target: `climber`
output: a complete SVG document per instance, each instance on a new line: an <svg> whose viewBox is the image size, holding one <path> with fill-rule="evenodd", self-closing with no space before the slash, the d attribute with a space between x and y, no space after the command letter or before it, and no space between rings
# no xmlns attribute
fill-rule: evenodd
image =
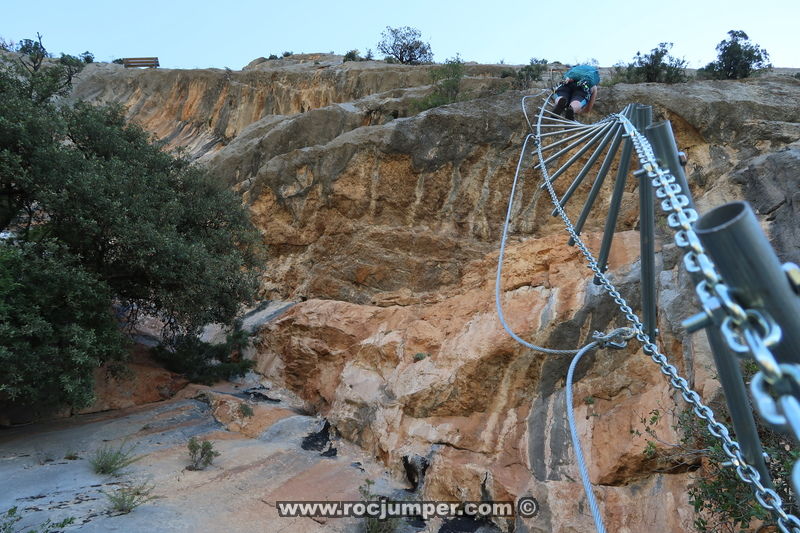
<svg viewBox="0 0 800 533"><path fill-rule="evenodd" d="M565 117L569 120L574 120L575 113L580 114L591 111L597 95L598 85L600 81L599 71L596 67L589 65L578 65L567 71L564 79L556 90L555 106L553 112L559 116L566 109Z"/></svg>

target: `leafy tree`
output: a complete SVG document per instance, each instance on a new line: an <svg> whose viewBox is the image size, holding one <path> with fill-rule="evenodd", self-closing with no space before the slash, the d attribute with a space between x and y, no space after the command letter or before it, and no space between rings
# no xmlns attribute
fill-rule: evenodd
<svg viewBox="0 0 800 533"><path fill-rule="evenodd" d="M710 77L716 79L740 79L749 77L756 71L773 67L769 62L769 55L767 51L756 44L751 43L747 34L740 30L732 30L728 32L729 38L720 42L716 48L718 55L717 60L708 64L697 73L702 77Z"/></svg>
<svg viewBox="0 0 800 533"><path fill-rule="evenodd" d="M110 293L108 286L80 267L76 258L55 241L0 243L0 403L52 406L62 403L82 407L91 403L93 371L102 361L121 357L122 338L110 312Z"/></svg>
<svg viewBox="0 0 800 533"><path fill-rule="evenodd" d="M413 64L428 63L432 62L432 53L429 43L425 43L420 39L421 35L420 30L406 26L404 27L394 28L387 26L386 30L381 35L381 40L377 46L379 51L401 63L406 64Z"/></svg>
<svg viewBox="0 0 800 533"><path fill-rule="evenodd" d="M101 362L120 355L118 328L109 315L114 301L133 322L142 311L163 317L171 334L190 334L207 322L230 323L241 304L254 296L259 238L237 196L182 157L169 154L140 127L125 122L122 107L79 104L72 108L54 106L52 98L69 90L70 79L82 61L71 56L53 62L39 41L26 40L21 48L28 52L19 63L0 65L0 232L11 237L0 241L4 274L0 288L0 360L0 404L31 404L47 399L79 406L91 401L91 370Z"/></svg>
<svg viewBox="0 0 800 533"><path fill-rule="evenodd" d="M663 42L646 54L637 52L632 63L625 65L617 65L611 82L640 83L650 82L665 83L674 83L685 82L687 78L685 73L686 61L670 55L669 52L674 44Z"/></svg>

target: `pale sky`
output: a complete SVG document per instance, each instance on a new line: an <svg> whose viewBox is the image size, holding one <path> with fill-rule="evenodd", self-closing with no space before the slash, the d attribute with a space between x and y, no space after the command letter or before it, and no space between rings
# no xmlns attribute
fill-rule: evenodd
<svg viewBox="0 0 800 533"><path fill-rule="evenodd" d="M141 0L128 2L40 0L32 4L3 0L0 38L17 41L40 33L49 52L77 54L90 50L100 62L122 57L157 56L165 68L241 68L254 58L290 51L297 53L362 51L370 48L380 57L375 47L385 26L411 26L420 30L439 63L458 54L467 62L521 64L534 57L571 64L596 58L603 67L622 61L630 62L637 51L647 52L662 42L673 42L672 55L686 59L690 68L699 68L716 58L715 46L732 30L744 30L752 41L766 49L774 66L800 68L797 39L800 32L800 0L772 0L767 2L683 0L648 2L626 0L547 2L536 1L408 0L386 3L346 0L268 1L241 0L207 2L182 0Z"/></svg>

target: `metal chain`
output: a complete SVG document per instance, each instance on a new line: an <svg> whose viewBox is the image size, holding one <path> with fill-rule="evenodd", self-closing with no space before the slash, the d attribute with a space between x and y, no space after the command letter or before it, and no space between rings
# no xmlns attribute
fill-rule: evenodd
<svg viewBox="0 0 800 533"><path fill-rule="evenodd" d="M784 375L768 347L780 340L781 332L776 322L764 312L742 308L731 296L731 290L724 283L693 229L692 225L698 218L697 212L689 207L690 201L669 171L659 168L651 145L626 117L620 114L619 117L636 150L641 169L645 172L660 199L662 210L669 214L667 220L670 227L677 230L675 236L676 245L688 250L683 260L688 271L701 273L704 279L697 287L698 296L710 321L715 321L722 313L721 330L728 345L736 354L751 354L768 379L778 380ZM757 501L776 517L777 525L783 532L800 531L800 519L783 511L781 498L774 490L764 487L755 468L747 463L737 442L731 439L727 428L714 419L713 411L701 403L699 395L688 387L685 379L676 375L674 366L668 364L665 356L657 352L657 346L647 339L643 348L661 368L662 372L670 377L670 383L680 390L685 400L691 404L696 415L707 422L710 433L722 441L724 451L735 467L739 478L752 486Z"/></svg>
<svg viewBox="0 0 800 533"><path fill-rule="evenodd" d="M602 286L618 306L633 327L636 339L642 342L644 352L659 366L662 373L669 378L669 383L678 390L697 416L706 422L708 430L712 435L722 441L722 449L735 467L739 478L752 486L757 501L774 515L779 529L784 533L800 533L800 519L783 511L782 500L775 491L764 486L756 469L747 463L737 442L731 438L728 428L716 420L713 411L703 403L698 393L689 387L687 380L679 375L677 370L659 350L644 331L644 325L615 287L603 273L592 253L582 241L561 205L550 180L544 161L540 139L542 115L551 97L548 96L542 105L536 126L536 147L544 182L552 201L570 236L588 262L589 266ZM676 211L668 216L668 222L671 227L680 229L676 235L676 244L683 248L690 246L694 255L687 261L697 265L707 281L713 281L712 287L722 286L721 280L693 231L691 225L697 218L697 212L687 207L689 202L669 172L660 169L649 143L623 114L617 114L610 117L622 123L637 152L642 168L652 180L658 196L665 199L661 207L666 211ZM740 334L748 345L755 339L764 338L752 333L747 312L735 306L734 300L720 298L721 306L728 306L735 319L730 321L728 327L732 338ZM771 370L781 372L776 364ZM764 357L765 362L769 364L768 358Z"/></svg>
<svg viewBox="0 0 800 533"><path fill-rule="evenodd" d="M651 146L626 118L621 116L626 131L631 137L640 159L642 169L652 181L657 197L662 199L661 208L668 213L669 226L676 229L675 241L678 246L688 250L683 259L688 272L701 273L704 279L697 286L696 291L704 310L705 318L698 320L694 318L696 328L713 324L720 328L722 335L732 352L743 358L752 358L758 364L759 370L751 381L751 393L760 416L771 426L779 431L790 432L796 440L800 442L800 403L791 390L800 386L800 364L779 364L769 348L781 341L782 333L779 324L763 309L745 309L733 298L731 289L724 283L693 229L692 224L698 217L696 211L690 208L688 199L670 173L658 168ZM800 496L800 459L794 463L791 477L792 487L796 496ZM767 384L779 391L777 402L769 392ZM789 515L795 527L800 525L796 517Z"/></svg>

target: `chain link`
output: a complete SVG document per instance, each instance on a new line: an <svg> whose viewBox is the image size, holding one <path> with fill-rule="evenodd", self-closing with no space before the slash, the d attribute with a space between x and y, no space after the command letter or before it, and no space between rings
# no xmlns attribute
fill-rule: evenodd
<svg viewBox="0 0 800 533"><path fill-rule="evenodd" d="M719 315L718 310L724 311L731 337L744 339L752 353L753 347L761 351L761 360L756 358L766 375L767 381L772 382L782 377L781 366L769 362L764 352L769 353L767 341L774 342L774 331L766 327L763 336L751 322L752 316L733 300L691 225L699 218L674 176L659 167L651 146L647 140L623 114L615 114L605 118L594 125L599 128L610 120L620 121L636 151L641 167L649 178L664 211L668 213L668 225L676 230L675 241L678 246L688 250L685 263L689 271L702 273L705 289L699 295L704 308L710 317ZM542 106L536 125L536 148L544 183L558 214L564 223L571 238L587 261L596 278L618 306L632 326L636 339L642 343L642 350L656 363L669 382L692 408L693 412L707 424L708 431L722 442L722 447L741 480L750 485L759 504L772 513L782 533L800 533L800 519L784 511L782 499L775 491L764 486L756 469L747 463L737 441L733 440L727 427L716 420L713 410L703 403L698 393L690 388L687 380L679 375L676 368L651 340L645 332L644 325L615 287L602 271L592 253L581 239L563 208L553 187L544 160L540 139L543 111L550 101L548 96ZM800 461L793 470L793 481L800 483ZM800 423L800 405L796 411Z"/></svg>

